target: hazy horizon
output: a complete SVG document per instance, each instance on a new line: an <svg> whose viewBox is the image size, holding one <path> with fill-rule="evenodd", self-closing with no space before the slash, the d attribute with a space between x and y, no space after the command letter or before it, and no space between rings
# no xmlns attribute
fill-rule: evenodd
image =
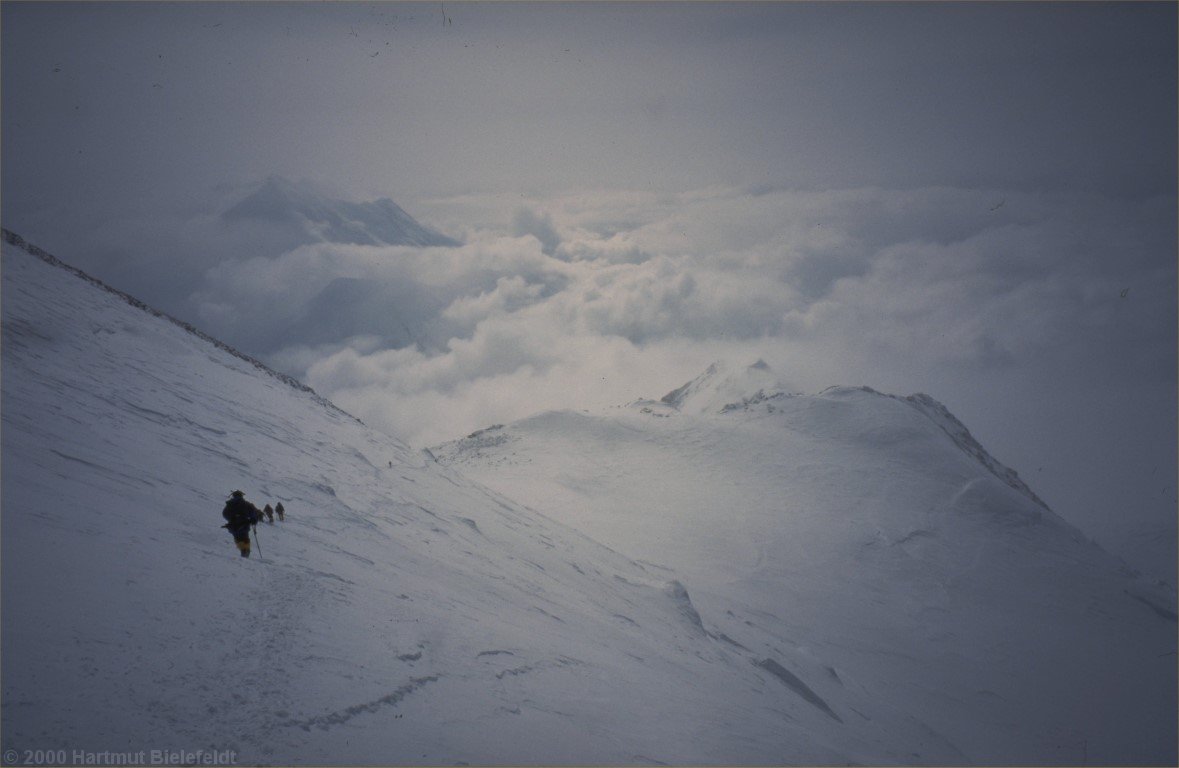
<svg viewBox="0 0 1179 768"><path fill-rule="evenodd" d="M1140 568L1174 583L1176 519L1176 9L1173 4L517 3L418 4L10 3L2 4L2 219L5 226L63 259L297 376L366 421L421 446L548 408L587 408L661 396L718 360L747 364L763 357L788 384L811 392L830 384L861 384L896 394L927 392L947 405L1001 461L1014 467L1054 509ZM453 249L300 241L283 228L229 221L226 210L271 176L289 179L319 199L362 203L389 197L420 222L463 242Z"/></svg>

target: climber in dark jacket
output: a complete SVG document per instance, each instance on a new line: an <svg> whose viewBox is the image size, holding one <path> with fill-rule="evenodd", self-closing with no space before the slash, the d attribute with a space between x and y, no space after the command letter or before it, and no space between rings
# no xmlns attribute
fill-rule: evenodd
<svg viewBox="0 0 1179 768"><path fill-rule="evenodd" d="M270 504L266 504L262 511L268 523L273 523L274 511ZM261 518L258 520L261 521Z"/></svg>
<svg viewBox="0 0 1179 768"><path fill-rule="evenodd" d="M283 505L280 501L275 508L275 512L277 513L280 522L284 520L285 510Z"/></svg>
<svg viewBox="0 0 1179 768"><path fill-rule="evenodd" d="M258 522L260 515L259 510L251 503L246 500L242 491L234 490L223 508L223 516L227 522L224 526L233 536L236 545L242 557L250 557L250 527Z"/></svg>

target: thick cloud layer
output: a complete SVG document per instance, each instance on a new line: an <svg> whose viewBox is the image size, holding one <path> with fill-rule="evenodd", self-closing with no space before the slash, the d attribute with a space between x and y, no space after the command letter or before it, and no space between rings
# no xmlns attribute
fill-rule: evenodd
<svg viewBox="0 0 1179 768"><path fill-rule="evenodd" d="M1175 6L1170 4L458 4L15 4L3 4L3 214L6 226L91 272L299 376L362 417L421 445L546 408L605 405L673 390L717 358L744 364L763 357L800 389L859 382L890 392L926 391L943 400L1001 460L1020 469L1051 505L1109 541L1138 537L1137 551L1173 578L1176 431ZM414 230L385 195L460 246ZM338 189L274 182L256 187L269 174L314 178Z"/></svg>
<svg viewBox="0 0 1179 768"><path fill-rule="evenodd" d="M1032 195L943 188L900 191L873 189L809 192L715 188L674 196L630 192L581 194L546 199L448 198L427 205L442 231L465 233L465 244L455 248L371 247L320 243L271 256L225 261L205 274L203 287L189 298L200 321L228 338L241 340L366 420L423 445L549 408L601 407L666 393L717 359L746 363L763 356L799 390L816 390L833 383L865 384L903 394L925 390L946 401L1002 459L1020 468L1051 503L1096 533L1115 538L1159 536L1151 563L1167 567L1174 494L1176 272L1172 199L1127 202L1088 195ZM1144 504L1142 490L1148 482L1158 491Z"/></svg>

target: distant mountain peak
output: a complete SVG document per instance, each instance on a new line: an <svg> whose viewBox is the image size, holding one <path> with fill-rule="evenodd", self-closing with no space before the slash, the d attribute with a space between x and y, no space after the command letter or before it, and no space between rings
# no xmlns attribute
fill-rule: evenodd
<svg viewBox="0 0 1179 768"><path fill-rule="evenodd" d="M761 358L748 366L734 366L723 361L714 362L699 376L662 397L661 402L687 413L719 413L746 407L751 404L787 396L789 390L769 365Z"/></svg>
<svg viewBox="0 0 1179 768"><path fill-rule="evenodd" d="M229 222L242 221L260 222L292 230L298 239L304 242L325 242L368 245L458 246L459 242L419 223L389 198L382 198L368 202L355 202L338 199L318 189L309 182L294 182L279 176L269 176L251 192L222 213L222 218Z"/></svg>

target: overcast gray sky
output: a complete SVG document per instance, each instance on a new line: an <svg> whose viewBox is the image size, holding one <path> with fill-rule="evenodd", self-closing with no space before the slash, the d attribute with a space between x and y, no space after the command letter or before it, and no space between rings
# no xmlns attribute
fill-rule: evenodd
<svg viewBox="0 0 1179 768"><path fill-rule="evenodd" d="M2 3L2 216L4 225L67 260L288 369L370 422L424 444L543 408L604 404L666 393L718 357L746 363L763 356L801 389L858 383L901 394L923 390L944 401L1001 460L1014 466L1053 507L1124 555L1159 572L1174 573L1176 453L1176 6L1172 3L607 3L240 4L239 3ZM389 196L420 220L466 242L458 249L286 247L227 226L220 213L270 175L306 181L328 198L363 201Z"/></svg>
<svg viewBox="0 0 1179 768"><path fill-rule="evenodd" d="M359 4L63 3L6 4L3 13L5 178L59 200L67 194L156 195L161 189L253 181L270 173L336 183L350 192L406 199L425 194L520 189L547 192L592 186L678 191L713 183L806 187L947 185L1033 188L1081 186L1124 194L1168 192L1174 186L1174 8L1167 3L917 4L690 3L462 3L442 4Z"/></svg>

